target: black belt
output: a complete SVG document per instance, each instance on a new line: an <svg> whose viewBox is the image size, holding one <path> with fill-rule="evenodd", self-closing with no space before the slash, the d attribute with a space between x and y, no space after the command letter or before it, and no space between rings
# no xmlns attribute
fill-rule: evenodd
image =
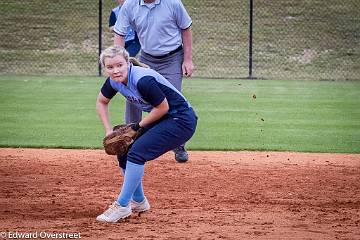
<svg viewBox="0 0 360 240"><path fill-rule="evenodd" d="M168 53L164 55L158 56L154 56L149 54L147 54L153 58L158 59L162 59L172 55L182 50L183 48L183 47L181 44L178 48L172 51L171 51Z"/></svg>

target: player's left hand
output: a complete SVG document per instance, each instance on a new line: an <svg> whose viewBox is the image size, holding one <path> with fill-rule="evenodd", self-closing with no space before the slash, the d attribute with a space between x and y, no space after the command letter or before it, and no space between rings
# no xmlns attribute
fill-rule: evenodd
<svg viewBox="0 0 360 240"><path fill-rule="evenodd" d="M130 145L132 144L142 129L138 124L121 124L123 125L118 125L113 128L113 132L112 132L106 136L103 140L103 145L106 153L110 155L117 155L122 156L126 154ZM139 126L136 129L135 126Z"/></svg>
<svg viewBox="0 0 360 240"><path fill-rule="evenodd" d="M182 66L183 75L187 77L190 77L192 74L194 70L194 66L193 62L188 60L189 61L184 60Z"/></svg>

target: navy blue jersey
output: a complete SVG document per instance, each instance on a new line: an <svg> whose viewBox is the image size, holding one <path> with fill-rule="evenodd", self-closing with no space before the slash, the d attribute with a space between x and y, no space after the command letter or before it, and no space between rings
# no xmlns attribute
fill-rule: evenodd
<svg viewBox="0 0 360 240"><path fill-rule="evenodd" d="M128 74L128 81L127 85L122 83L116 82L109 77L102 86L101 92L106 98L111 99L118 92L122 94L126 99L143 111L150 112L152 108L157 106L166 98L169 105L169 109L168 113L170 114L186 110L191 107L190 103L186 99L176 88L161 75L152 69L135 66L129 63Z"/></svg>

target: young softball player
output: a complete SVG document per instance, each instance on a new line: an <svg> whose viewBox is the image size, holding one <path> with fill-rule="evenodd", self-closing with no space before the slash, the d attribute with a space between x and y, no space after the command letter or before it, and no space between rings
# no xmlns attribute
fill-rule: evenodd
<svg viewBox="0 0 360 240"><path fill-rule="evenodd" d="M98 115L104 126L106 134L110 134L112 130L109 119L108 110L108 104L117 92L121 93L128 101L130 101L143 111L149 112L141 121L133 125L134 130L142 129L142 134L130 147L128 153L124 157L118 158L119 165L124 173L124 179L120 193L116 200L105 212L97 217L97 221L108 222L116 222L131 215L132 212L143 212L150 209L150 205L144 194L142 184L142 179L144 172L144 165L146 162L157 158L168 151L173 149L183 144L191 138L195 131L197 123L197 118L190 104L182 94L169 82L161 75L152 69L138 66L129 61L129 53L122 47L116 46L105 49L100 56L100 60L106 72L109 76L103 85L98 95L96 107Z"/></svg>

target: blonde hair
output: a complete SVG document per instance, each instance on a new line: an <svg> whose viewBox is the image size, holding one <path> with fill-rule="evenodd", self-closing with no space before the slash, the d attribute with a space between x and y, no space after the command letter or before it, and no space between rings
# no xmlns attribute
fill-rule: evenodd
<svg viewBox="0 0 360 240"><path fill-rule="evenodd" d="M149 68L149 66L143 63L142 63L137 59L133 57L129 57L129 54L126 49L120 46L113 46L106 48L100 55L99 60L102 66L104 67L105 65L105 58L109 57L110 58L114 58L114 57L119 55L123 57L129 65L130 62L131 63L135 66L141 66L139 67Z"/></svg>

